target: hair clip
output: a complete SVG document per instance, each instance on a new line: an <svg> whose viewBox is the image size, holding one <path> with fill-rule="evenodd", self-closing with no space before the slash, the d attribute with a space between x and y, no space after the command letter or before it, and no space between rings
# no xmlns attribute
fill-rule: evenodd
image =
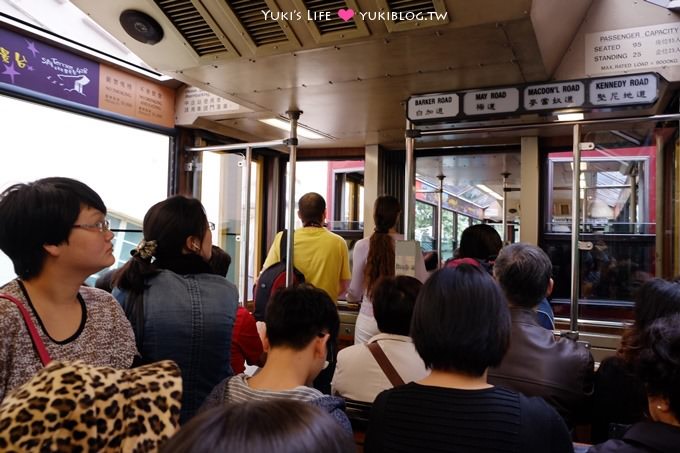
<svg viewBox="0 0 680 453"><path fill-rule="evenodd" d="M146 260L154 256L157 248L157 241L155 240L147 241L143 239L131 253L132 256L138 256L142 259Z"/></svg>

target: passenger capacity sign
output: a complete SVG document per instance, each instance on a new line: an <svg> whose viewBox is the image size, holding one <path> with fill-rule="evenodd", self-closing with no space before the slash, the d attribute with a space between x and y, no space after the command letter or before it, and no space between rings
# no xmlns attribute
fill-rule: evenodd
<svg viewBox="0 0 680 453"><path fill-rule="evenodd" d="M594 80L590 82L590 103L594 105L612 105L649 104L656 100L658 91L656 75L651 74L645 74L621 77L616 77Z"/></svg>
<svg viewBox="0 0 680 453"><path fill-rule="evenodd" d="M451 118L456 117L459 113L459 102L458 95L450 93L444 94L436 94L420 96L413 96L408 101L407 111L411 120L427 120Z"/></svg>
<svg viewBox="0 0 680 453"><path fill-rule="evenodd" d="M586 34L585 61L586 73L591 75L609 72L642 71L655 67L674 66L680 65L680 23L669 23L657 25L631 28L595 33Z"/></svg>
<svg viewBox="0 0 680 453"><path fill-rule="evenodd" d="M555 109L577 107L582 106L585 102L585 86L583 82L577 81L566 82L550 84L530 85L524 88L523 95L523 108L530 111L534 110Z"/></svg>

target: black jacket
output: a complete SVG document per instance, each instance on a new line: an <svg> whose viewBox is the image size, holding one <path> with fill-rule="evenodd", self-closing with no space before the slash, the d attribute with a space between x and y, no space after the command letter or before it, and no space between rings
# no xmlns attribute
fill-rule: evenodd
<svg viewBox="0 0 680 453"><path fill-rule="evenodd" d="M604 443L591 447L587 453L676 453L680 451L680 428L663 423L657 422L639 422L632 426L624 435L622 439L612 439Z"/></svg>
<svg viewBox="0 0 680 453"><path fill-rule="evenodd" d="M593 389L594 361L591 353L584 345L567 338L555 338L553 332L541 327L537 322L535 312L531 309L511 308L512 325L510 346L499 367L489 369L488 376L489 383L521 392L528 396L541 396L558 411L570 426L580 420L587 411L587 405Z"/></svg>

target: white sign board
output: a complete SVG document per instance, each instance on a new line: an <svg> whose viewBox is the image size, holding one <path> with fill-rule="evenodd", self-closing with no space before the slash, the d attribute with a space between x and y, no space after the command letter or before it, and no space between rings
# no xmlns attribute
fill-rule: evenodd
<svg viewBox="0 0 680 453"><path fill-rule="evenodd" d="M443 118L451 118L457 116L459 112L459 100L458 95L449 93L437 94L411 97L408 101L407 113L408 117L411 121L436 119Z"/></svg>
<svg viewBox="0 0 680 453"><path fill-rule="evenodd" d="M590 82L589 100L591 104L596 105L643 104L648 104L654 102L657 97L657 77L652 74L643 74L620 77L615 77L597 80Z"/></svg>
<svg viewBox="0 0 680 453"><path fill-rule="evenodd" d="M236 103L223 98L195 87L188 87L180 93L176 100L176 124L180 125L185 124L191 124L197 117L202 116L253 112L251 110L243 107Z"/></svg>
<svg viewBox="0 0 680 453"><path fill-rule="evenodd" d="M405 275L415 277L416 275L416 257L422 254L420 248L418 241L409 241L395 241L395 275Z"/></svg>
<svg viewBox="0 0 680 453"><path fill-rule="evenodd" d="M535 85L531 85L524 88L523 105L525 110L530 110L557 109L582 106L585 102L585 87L583 83L578 81L559 83Z"/></svg>
<svg viewBox="0 0 680 453"><path fill-rule="evenodd" d="M655 67L674 66L680 65L680 23L669 23L657 25L615 30L606 32L592 33L586 35L585 61L587 74L591 75L609 72L642 71Z"/></svg>
<svg viewBox="0 0 680 453"><path fill-rule="evenodd" d="M516 88L503 88L501 89L495 89L469 92L465 93L463 101L464 106L463 108L465 115L486 115L498 113L510 113L519 110L519 90Z"/></svg>

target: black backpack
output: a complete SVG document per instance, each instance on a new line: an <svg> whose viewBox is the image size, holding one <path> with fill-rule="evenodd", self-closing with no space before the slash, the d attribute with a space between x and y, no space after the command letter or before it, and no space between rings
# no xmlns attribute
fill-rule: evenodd
<svg viewBox="0 0 680 453"><path fill-rule="evenodd" d="M255 290L255 303L254 318L258 321L264 321L266 308L269 301L279 289L286 287L286 267L287 249L285 245L287 240L287 230L283 230L279 247L280 261L264 270L260 275ZM302 272L293 267L294 278L293 276L293 285L298 285L305 282L305 278Z"/></svg>

